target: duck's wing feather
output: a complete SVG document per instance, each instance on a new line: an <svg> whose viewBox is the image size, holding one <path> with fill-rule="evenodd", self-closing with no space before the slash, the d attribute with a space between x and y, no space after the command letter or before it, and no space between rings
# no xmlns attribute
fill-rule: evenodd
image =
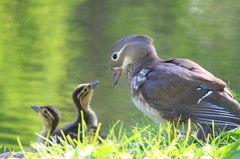
<svg viewBox="0 0 240 159"><path fill-rule="evenodd" d="M211 91L204 89L198 89L200 90L196 90L189 95L183 99L177 104L173 104L174 109L173 113L176 117L180 117L181 115L186 121L186 117L190 118L196 123L204 124L208 125L212 125L212 121L214 120L214 124L215 124L221 127L227 127L228 129L229 130L234 128L238 126L240 126L240 114L229 107L216 98L211 94L197 101L200 95L201 96Z"/></svg>
<svg viewBox="0 0 240 159"><path fill-rule="evenodd" d="M215 77L210 73L205 70L197 64L189 60L185 59L172 59L158 65L150 69L146 76L147 80L143 83L142 88L142 93L145 99L149 101L160 101L164 104L170 104L175 103L179 101L188 95L199 87L202 87L208 89L219 90L223 90L226 86L225 82Z"/></svg>
<svg viewBox="0 0 240 159"><path fill-rule="evenodd" d="M213 97L216 96L217 92L221 92L224 94L218 99L221 103L225 103L223 101L228 98L228 103L235 103L233 107L240 109L239 104L232 99L229 92L226 88L226 83L219 79L215 77L210 73L197 64L189 60L185 59L172 59L163 62L148 71L146 75L146 80L142 83L141 90L142 95L149 104L151 106L160 111L165 113L167 117L168 116L173 118L181 115L185 118L193 118L197 121L203 121L204 116L199 116L200 111L206 111L211 110L212 114L210 116L214 117L214 109L216 109L215 105L210 101L204 103L200 101L210 90ZM224 104L227 108L232 109L225 104ZM190 97L192 102L188 102ZM223 109L219 107L217 104L217 108ZM209 121L213 119L210 117ZM201 102L201 104L198 103Z"/></svg>
<svg viewBox="0 0 240 159"><path fill-rule="evenodd" d="M200 86L204 88L217 90L221 90L226 87L226 83L220 79L214 76L209 72L196 63L190 60L186 59L174 58L176 59L172 59L164 61L165 64L172 64L176 66L178 68L184 68L184 73L182 73L187 75L190 74L192 79L195 80L199 81L201 82Z"/></svg>

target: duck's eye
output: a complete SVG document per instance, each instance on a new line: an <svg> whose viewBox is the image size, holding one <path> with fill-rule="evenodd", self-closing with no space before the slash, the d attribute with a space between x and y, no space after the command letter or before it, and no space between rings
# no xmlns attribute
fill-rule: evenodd
<svg viewBox="0 0 240 159"><path fill-rule="evenodd" d="M118 56L115 52L112 56L112 59L115 60L116 60Z"/></svg>
<svg viewBox="0 0 240 159"><path fill-rule="evenodd" d="M44 113L47 114L47 110L44 110Z"/></svg>
<svg viewBox="0 0 240 159"><path fill-rule="evenodd" d="M88 91L87 90L87 88L84 88L84 92Z"/></svg>

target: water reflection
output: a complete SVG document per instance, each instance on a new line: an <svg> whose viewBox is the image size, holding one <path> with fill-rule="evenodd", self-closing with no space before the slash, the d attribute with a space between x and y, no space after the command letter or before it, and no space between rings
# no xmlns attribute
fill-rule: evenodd
<svg viewBox="0 0 240 159"><path fill-rule="evenodd" d="M34 2L28 1L11 1L1 2L1 21L0 56L1 64L0 69L1 73L0 94L1 111L0 144L11 148L18 149L16 136L20 137L22 143L27 149L30 142L35 142L37 137L34 133L40 132L42 124L35 112L31 109L29 105L53 105L60 110L62 117L59 127L74 119L76 115L74 105L71 99L72 90L80 83L89 83L97 80L101 83L96 87L91 105L92 109L96 111L99 121L103 123L103 132L107 132L110 123L120 119L125 121L125 127L129 127L133 123L132 119L136 119L142 116L141 112L134 106L130 98L130 92L125 81L125 76L121 77L117 89L113 88L111 71L107 62L109 50L116 41L123 37L134 34L146 34L155 39L154 44L161 58L166 59L176 57L188 58L202 65L218 77L231 82L230 87L240 93L239 82L240 71L237 63L240 59L238 46L240 39L240 35L233 33L237 31L239 19L237 14L228 10L240 10L234 4L222 2L220 9L214 6L213 1L193 3L187 0L181 2L161 1L137 1L131 0L124 3L107 0L99 1L60 1L51 2L35 0ZM197 13L188 13L188 8L193 6L207 12ZM223 16L219 17L222 10L230 14L227 18ZM210 12L211 8L216 8L215 12Z"/></svg>

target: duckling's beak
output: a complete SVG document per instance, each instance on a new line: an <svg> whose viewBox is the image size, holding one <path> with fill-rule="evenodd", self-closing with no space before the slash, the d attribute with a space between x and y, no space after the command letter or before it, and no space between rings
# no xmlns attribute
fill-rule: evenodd
<svg viewBox="0 0 240 159"><path fill-rule="evenodd" d="M114 77L113 84L114 82L114 87L117 87L117 84L120 77L122 73L122 69L120 68L118 69L112 69L112 70Z"/></svg>
<svg viewBox="0 0 240 159"><path fill-rule="evenodd" d="M94 89L99 82L100 81L96 81L92 83L90 83L91 90L92 89Z"/></svg>
<svg viewBox="0 0 240 159"><path fill-rule="evenodd" d="M84 131L78 131L81 133L85 132L86 134L87 130L82 130Z"/></svg>
<svg viewBox="0 0 240 159"><path fill-rule="evenodd" d="M34 109L38 114L40 112L41 108L42 107L32 105L31 108Z"/></svg>

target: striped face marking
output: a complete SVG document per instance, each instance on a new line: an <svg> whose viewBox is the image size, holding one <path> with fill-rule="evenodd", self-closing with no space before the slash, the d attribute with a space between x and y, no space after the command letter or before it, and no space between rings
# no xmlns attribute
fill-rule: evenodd
<svg viewBox="0 0 240 159"><path fill-rule="evenodd" d="M78 99L80 99L82 97L88 96L87 95L89 92L89 88L86 86L84 86L80 91L78 94Z"/></svg>
<svg viewBox="0 0 240 159"><path fill-rule="evenodd" d="M48 128L51 128L52 124L55 119L55 118L50 111L46 108L41 108L41 111L38 113L43 124L45 126Z"/></svg>
<svg viewBox="0 0 240 159"><path fill-rule="evenodd" d="M119 58L124 49L127 45L126 43L118 52L114 52L111 57L111 58L113 61L117 61Z"/></svg>
<svg viewBox="0 0 240 159"><path fill-rule="evenodd" d="M90 102L93 94L93 90L90 86L90 84L85 84L87 85L83 85L79 86L83 88L80 88L78 95L77 93L77 98L78 98L82 108L84 109L88 109L89 105Z"/></svg>
<svg viewBox="0 0 240 159"><path fill-rule="evenodd" d="M45 117L49 119L54 120L55 119L53 115L47 110L49 109L43 108L42 110Z"/></svg>

